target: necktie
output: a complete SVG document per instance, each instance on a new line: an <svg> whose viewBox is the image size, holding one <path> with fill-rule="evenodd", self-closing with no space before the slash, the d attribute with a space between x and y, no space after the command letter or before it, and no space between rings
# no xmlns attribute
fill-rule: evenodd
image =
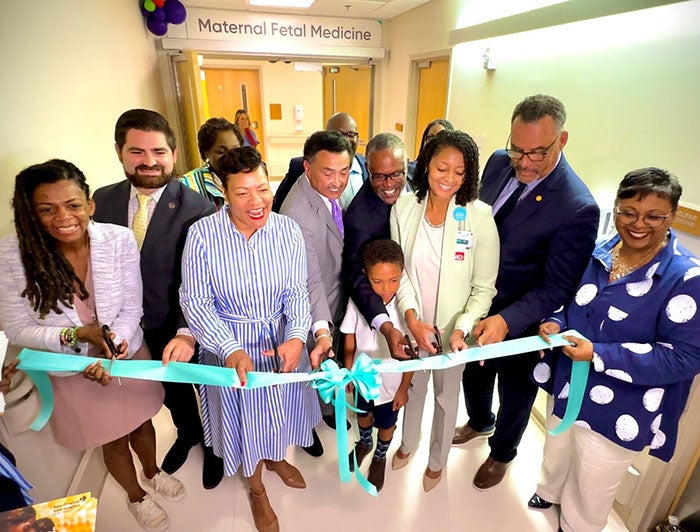
<svg viewBox="0 0 700 532"><path fill-rule="evenodd" d="M526 187L526 183L518 182L518 186L511 194L496 213L494 219L498 228L500 228L503 222L512 212L517 204L519 198Z"/></svg>
<svg viewBox="0 0 700 532"><path fill-rule="evenodd" d="M139 193L137 197L139 204L138 208L133 221L132 228L136 238L138 248L141 249L145 238L148 224L148 204L151 198L147 195Z"/></svg>
<svg viewBox="0 0 700 532"><path fill-rule="evenodd" d="M344 237L344 229L342 217L342 212L337 200L330 200L331 204L331 214L341 236Z"/></svg>

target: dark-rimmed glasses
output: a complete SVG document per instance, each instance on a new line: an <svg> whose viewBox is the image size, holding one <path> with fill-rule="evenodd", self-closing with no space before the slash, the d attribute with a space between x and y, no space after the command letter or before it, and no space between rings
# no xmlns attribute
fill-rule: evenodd
<svg viewBox="0 0 700 532"><path fill-rule="evenodd" d="M514 161L518 161L525 156L527 156L531 162L542 162L546 158L548 151L552 148L559 138L559 133L552 143L543 150L524 151L517 149L513 149L509 147L510 145L511 136L508 137L505 150L508 156Z"/></svg>
<svg viewBox="0 0 700 532"><path fill-rule="evenodd" d="M403 170L397 171L390 174L376 173L371 175L372 182L379 184L389 181L398 182L402 180L407 173Z"/></svg>
<svg viewBox="0 0 700 532"><path fill-rule="evenodd" d="M355 140L359 138L359 133L355 131L349 131L345 132L341 131L337 131L341 134L350 140Z"/></svg>
<svg viewBox="0 0 700 532"><path fill-rule="evenodd" d="M651 228L656 228L661 226L672 213L667 214L645 214L642 218L645 225ZM623 225L633 225L638 221L640 217L639 213L630 211L622 211L618 209L614 209L616 214Z"/></svg>

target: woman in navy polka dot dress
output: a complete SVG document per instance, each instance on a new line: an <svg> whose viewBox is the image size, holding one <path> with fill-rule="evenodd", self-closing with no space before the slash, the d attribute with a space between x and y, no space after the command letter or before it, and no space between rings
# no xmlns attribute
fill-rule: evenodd
<svg viewBox="0 0 700 532"><path fill-rule="evenodd" d="M679 420L684 408L694 376L700 372L700 311L700 260L681 245L670 228L675 216L682 189L676 177L661 169L646 168L629 172L619 185L615 205L616 236L598 244L573 300L539 327L542 336L573 328L588 339L568 337L575 345L548 352L532 373L536 382L549 393L548 429L557 425L563 416L569 391L572 361L589 361L591 366L581 411L573 427L558 436L547 434L540 481L528 505L541 510L557 503L561 505L560 525L563 530L590 531L604 529L618 487L629 465L638 453L648 446L652 456L669 462L675 449Z"/></svg>

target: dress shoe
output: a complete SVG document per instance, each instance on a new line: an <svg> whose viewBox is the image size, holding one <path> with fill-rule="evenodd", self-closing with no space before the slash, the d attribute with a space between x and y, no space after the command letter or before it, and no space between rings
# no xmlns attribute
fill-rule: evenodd
<svg viewBox="0 0 700 532"><path fill-rule="evenodd" d="M386 458L378 458L374 456L371 463L369 470L367 480L376 487L377 492L381 491L384 484L385 476L386 462Z"/></svg>
<svg viewBox="0 0 700 532"><path fill-rule="evenodd" d="M452 442L453 445L462 444L473 439L478 438L482 438L490 436L494 432L493 428L487 431L481 432L476 431L470 427L466 424L456 428Z"/></svg>
<svg viewBox="0 0 700 532"><path fill-rule="evenodd" d="M358 467L361 466L362 462L366 456L371 452L372 446L366 446L360 442L356 442L354 450L350 452L348 459L349 459L349 467L350 471L354 471L354 466L353 453L355 456L357 461Z"/></svg>
<svg viewBox="0 0 700 532"><path fill-rule="evenodd" d="M336 430L336 419L335 414L329 414L327 415L323 415L322 418L323 420L331 429ZM346 430L350 430L351 426L350 422L346 419Z"/></svg>
<svg viewBox="0 0 700 532"><path fill-rule="evenodd" d="M392 460L392 470L398 470L406 466L410 459L410 453L404 456L403 457L399 456L400 450L396 450L398 451L393 455Z"/></svg>
<svg viewBox="0 0 700 532"><path fill-rule="evenodd" d="M319 457L323 455L324 451L322 444L315 429L312 429L312 433L313 441L312 445L307 447L301 447L306 453L314 457Z"/></svg>
<svg viewBox="0 0 700 532"><path fill-rule="evenodd" d="M187 442L181 438L177 438L165 456L160 469L171 475L178 470L185 462L191 449L196 443Z"/></svg>
<svg viewBox="0 0 700 532"><path fill-rule="evenodd" d="M549 508L554 504L542 498L535 492L528 502L528 507L536 509L547 509Z"/></svg>
<svg viewBox="0 0 700 532"><path fill-rule="evenodd" d="M438 476L435 478L427 475L429 469L426 469L423 476L423 488L425 492L428 492L435 488L439 483L442 477L442 470L440 470Z"/></svg>
<svg viewBox="0 0 700 532"><path fill-rule="evenodd" d="M279 522L275 513L270 504L265 489L259 494L254 494L251 489L250 494L251 508L256 529L260 532L279 532Z"/></svg>
<svg viewBox="0 0 700 532"><path fill-rule="evenodd" d="M202 475L202 484L205 489L209 490L218 486L223 478L224 474L224 463L223 459L214 454L212 447L204 446L204 455Z"/></svg>
<svg viewBox="0 0 700 532"><path fill-rule="evenodd" d="M488 490L494 487L500 483L504 477L509 467L510 463L499 462L489 456L485 462L479 468L473 480L474 487L482 491Z"/></svg>
<svg viewBox="0 0 700 532"><path fill-rule="evenodd" d="M269 460L265 460L265 465L268 470L276 473L287 486L298 489L302 489L306 488L306 483L300 471L295 467L284 460L277 462Z"/></svg>

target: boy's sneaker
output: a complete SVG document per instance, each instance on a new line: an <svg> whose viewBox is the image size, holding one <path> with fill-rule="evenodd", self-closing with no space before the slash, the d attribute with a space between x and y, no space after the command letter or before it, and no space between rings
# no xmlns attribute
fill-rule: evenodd
<svg viewBox="0 0 700 532"><path fill-rule="evenodd" d="M143 471L141 473L141 478L143 482L157 493L167 499L175 501L179 501L185 496L186 492L184 485L175 477L164 472L165 471L160 471L154 475L152 479L148 479Z"/></svg>
<svg viewBox="0 0 700 532"><path fill-rule="evenodd" d="M167 529L170 523L167 515L163 508L154 501L149 494L146 494L142 501L134 503L128 502L128 507L141 527L146 530L151 531L161 531Z"/></svg>

